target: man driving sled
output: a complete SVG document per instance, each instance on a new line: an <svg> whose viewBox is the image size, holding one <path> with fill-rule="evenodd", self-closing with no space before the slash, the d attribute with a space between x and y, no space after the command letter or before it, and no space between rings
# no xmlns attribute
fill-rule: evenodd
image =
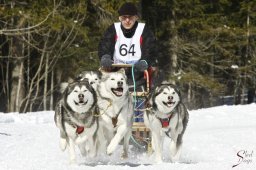
<svg viewBox="0 0 256 170"><path fill-rule="evenodd" d="M144 70L148 69L149 66L153 66L155 62L155 53L156 43L155 38L153 34L149 28L143 23L138 23L138 12L136 7L131 3L124 3L118 11L119 15L119 21L111 25L106 31L99 44L98 55L99 53L100 62L102 67L107 70L115 71L120 68L111 68L111 64L134 64L134 71L132 74L132 69L126 69L126 73L128 80L129 88L132 88L134 83L132 77L133 74L136 84L136 91L144 91L145 81L143 73Z"/></svg>

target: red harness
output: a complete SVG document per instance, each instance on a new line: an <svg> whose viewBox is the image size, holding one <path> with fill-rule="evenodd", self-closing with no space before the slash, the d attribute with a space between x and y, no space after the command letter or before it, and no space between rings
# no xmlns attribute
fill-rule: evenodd
<svg viewBox="0 0 256 170"><path fill-rule="evenodd" d="M167 118L163 118L165 119L159 118L158 118L160 121L162 125L162 128L165 128L169 126L169 123L172 116L172 114Z"/></svg>
<svg viewBox="0 0 256 170"><path fill-rule="evenodd" d="M84 127L80 126L77 126L76 128L76 132L77 134L81 134L84 130Z"/></svg>

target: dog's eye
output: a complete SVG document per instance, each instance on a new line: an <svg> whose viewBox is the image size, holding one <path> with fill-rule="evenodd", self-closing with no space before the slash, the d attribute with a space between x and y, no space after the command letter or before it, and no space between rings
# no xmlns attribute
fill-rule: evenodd
<svg viewBox="0 0 256 170"><path fill-rule="evenodd" d="M97 78L94 80L99 80Z"/></svg>
<svg viewBox="0 0 256 170"><path fill-rule="evenodd" d="M111 78L112 81L116 79L112 78Z"/></svg>
<svg viewBox="0 0 256 170"><path fill-rule="evenodd" d="M87 92L87 90L82 91L85 92Z"/></svg>
<svg viewBox="0 0 256 170"><path fill-rule="evenodd" d="M79 91L75 90L73 91L77 93Z"/></svg>
<svg viewBox="0 0 256 170"><path fill-rule="evenodd" d="M124 80L122 77L121 80Z"/></svg>
<svg viewBox="0 0 256 170"><path fill-rule="evenodd" d="M164 91L163 94L167 95L166 91L165 93Z"/></svg>
<svg viewBox="0 0 256 170"><path fill-rule="evenodd" d="M174 94L175 94L175 92L171 93Z"/></svg>

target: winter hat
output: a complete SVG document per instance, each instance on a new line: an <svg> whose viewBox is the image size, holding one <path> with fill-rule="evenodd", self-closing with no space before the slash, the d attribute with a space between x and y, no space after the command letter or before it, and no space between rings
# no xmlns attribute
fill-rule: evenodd
<svg viewBox="0 0 256 170"><path fill-rule="evenodd" d="M133 3L128 2L126 3L125 3L121 6L119 10L118 9L119 16L128 15L132 16L137 15L138 15L137 9Z"/></svg>

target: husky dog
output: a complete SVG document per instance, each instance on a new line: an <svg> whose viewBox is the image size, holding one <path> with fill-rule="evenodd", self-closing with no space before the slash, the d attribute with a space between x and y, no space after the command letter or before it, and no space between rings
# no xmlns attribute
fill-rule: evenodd
<svg viewBox="0 0 256 170"><path fill-rule="evenodd" d="M182 144L182 140L188 121L189 116L187 110L185 106L181 101L180 93L175 87L174 85L165 83L157 86L149 98L149 106L153 106L149 109L148 109L144 115L144 121L145 125L149 128L152 133L152 149L154 149L156 162L162 162L162 154L164 137L168 137L172 140L169 148L171 161L177 161L179 158L180 151Z"/></svg>
<svg viewBox="0 0 256 170"><path fill-rule="evenodd" d="M101 130L104 135L106 143L101 141L104 146L105 146L105 150L108 155L111 155L117 147L121 140L124 139L123 146L123 150L122 157L125 158L128 156L129 139L130 139L132 128L133 112L133 108L132 99L129 93L128 89L127 78L124 69L121 69L117 72L102 72L102 76L98 86L97 85L98 103L99 111L101 116L99 118L99 125Z"/></svg>
<svg viewBox="0 0 256 170"><path fill-rule="evenodd" d="M79 145L78 146L83 156L87 153L92 157L96 154L95 138L95 134L98 127L98 119L94 115L96 111L96 104L97 102L96 93L93 88L89 84L87 80L79 81L69 83L65 90L61 99L56 106L55 110L55 114L54 118L56 126L60 129L60 147L63 152L68 145L70 162L73 163L75 162L75 145Z"/></svg>
<svg viewBox="0 0 256 170"><path fill-rule="evenodd" d="M100 78L100 73L97 71L84 71L78 75L77 78L78 79L82 80L87 79L88 79L89 82L92 87L96 90L96 88L99 82Z"/></svg>

